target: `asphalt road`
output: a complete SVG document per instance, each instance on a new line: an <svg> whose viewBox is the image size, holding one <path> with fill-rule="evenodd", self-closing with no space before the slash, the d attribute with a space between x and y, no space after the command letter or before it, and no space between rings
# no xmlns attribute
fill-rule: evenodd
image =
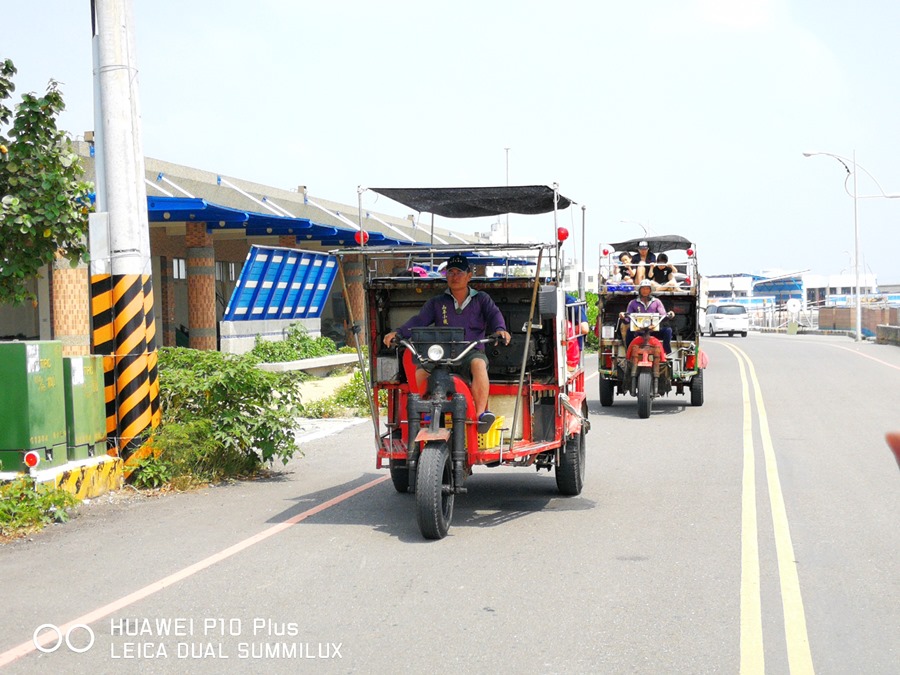
<svg viewBox="0 0 900 675"><path fill-rule="evenodd" d="M900 472L884 441L884 432L900 429L900 349L839 338L753 335L747 338L706 338L705 406L694 409L682 395L657 400L650 419L639 420L634 400L618 396L612 408L599 407L596 376L588 381L592 423L585 488L578 498L559 497L552 473L506 468L475 470L467 495L458 498L449 537L435 543L421 540L411 496L396 494L384 471L374 470L373 430L367 422L304 441L305 454L273 478L152 499L98 500L68 524L0 548L0 665L11 673L219 672L737 673L897 673L900 660ZM61 627L71 642L45 654L33 648L32 634L43 623Z"/></svg>

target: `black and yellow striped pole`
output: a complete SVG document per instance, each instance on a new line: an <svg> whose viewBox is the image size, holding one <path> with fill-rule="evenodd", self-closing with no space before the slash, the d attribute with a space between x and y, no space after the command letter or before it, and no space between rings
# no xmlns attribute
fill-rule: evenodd
<svg viewBox="0 0 900 675"><path fill-rule="evenodd" d="M97 213L91 228L91 280L94 353L103 354L106 383L107 430L111 443L119 454L126 456L142 442L146 432L159 423L159 391L146 196L137 91L137 71L132 59L135 53L132 0L92 0L95 55L96 121Z"/></svg>

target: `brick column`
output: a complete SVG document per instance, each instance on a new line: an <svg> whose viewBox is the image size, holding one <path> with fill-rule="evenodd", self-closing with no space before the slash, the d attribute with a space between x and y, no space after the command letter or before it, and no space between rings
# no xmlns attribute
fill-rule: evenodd
<svg viewBox="0 0 900 675"><path fill-rule="evenodd" d="M162 314L159 319L161 332L161 345L169 347L176 346L175 327L175 298L173 274L171 257L160 257L160 265L159 294Z"/></svg>
<svg viewBox="0 0 900 675"><path fill-rule="evenodd" d="M297 243L297 239L296 235L279 235L278 244L279 247L292 248L296 248Z"/></svg>
<svg viewBox="0 0 900 675"><path fill-rule="evenodd" d="M54 339L61 341L63 356L81 356L90 354L91 336L91 299L87 265L80 263L73 268L68 260L57 257L52 266L52 322Z"/></svg>
<svg viewBox="0 0 900 675"><path fill-rule="evenodd" d="M187 248L187 261L189 343L191 348L203 350L217 350L215 278L215 257L212 236L207 233L206 223L186 223L185 243Z"/></svg>
<svg viewBox="0 0 900 675"><path fill-rule="evenodd" d="M347 295L349 299L351 313L355 323L362 328L361 337L363 344L366 344L367 324L367 318L365 312L364 273L362 256L345 256L343 264L343 272L347 287ZM347 345L352 346L356 345L355 337L350 330L351 326L347 325Z"/></svg>

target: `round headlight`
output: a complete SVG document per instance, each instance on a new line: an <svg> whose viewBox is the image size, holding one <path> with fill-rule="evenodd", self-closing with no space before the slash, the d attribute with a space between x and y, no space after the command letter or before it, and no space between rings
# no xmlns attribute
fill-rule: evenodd
<svg viewBox="0 0 900 675"><path fill-rule="evenodd" d="M437 361L441 360L444 356L445 352L443 346L435 344L437 345L432 345L428 348L427 353L428 358L433 361Z"/></svg>

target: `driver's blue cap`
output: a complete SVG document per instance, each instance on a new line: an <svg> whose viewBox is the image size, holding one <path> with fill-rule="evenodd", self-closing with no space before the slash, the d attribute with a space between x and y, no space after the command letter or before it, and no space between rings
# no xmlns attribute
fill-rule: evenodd
<svg viewBox="0 0 900 675"><path fill-rule="evenodd" d="M468 272L470 268L469 262L465 256L457 254L450 257L447 262L447 269L457 269Z"/></svg>

